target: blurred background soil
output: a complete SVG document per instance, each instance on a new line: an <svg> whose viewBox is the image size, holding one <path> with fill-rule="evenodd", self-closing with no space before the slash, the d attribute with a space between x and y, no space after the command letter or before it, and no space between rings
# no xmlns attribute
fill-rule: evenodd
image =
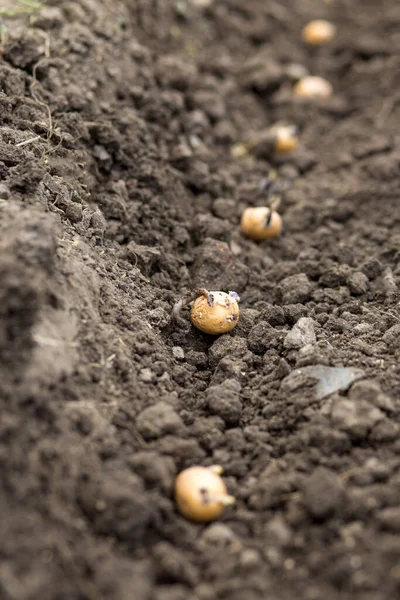
<svg viewBox="0 0 400 600"><path fill-rule="evenodd" d="M399 297L400 38L400 6L397 0L208 0L91 0L47 2L2 0L0 11L0 508L0 598L6 600L279 600L394 599L400 592L400 342ZM191 464L222 464L227 484L238 503L213 525L187 523L176 511L172 492L175 473ZM237 291L241 297L241 320L231 334L215 338L170 326L171 306L193 285ZM302 147L285 160L265 155L234 158L230 150L280 120L298 125ZM278 240L257 244L241 237L238 224L243 208L268 202L278 193L286 230ZM319 400L301 368L312 364L361 368L362 378L349 389ZM291 85L302 69L327 78L335 88L332 98L321 103L295 100ZM318 49L304 46L300 28L313 18L328 18L339 28L335 42Z"/></svg>

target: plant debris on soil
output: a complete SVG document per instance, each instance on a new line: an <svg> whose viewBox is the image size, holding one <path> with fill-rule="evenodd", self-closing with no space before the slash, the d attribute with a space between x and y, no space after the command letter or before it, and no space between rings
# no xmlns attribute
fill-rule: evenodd
<svg viewBox="0 0 400 600"><path fill-rule="evenodd" d="M0 598L6 600L321 600L391 600L400 594L400 263L400 153L399 4L397 0L246 0L52 0L4 0L0 12L0 508ZM184 467L214 464L224 467L224 482L236 501L215 524L193 524L178 513L173 497L174 478ZM239 323L230 333L214 338L191 327L187 308L182 312L188 327L179 327L170 320L173 304L195 287L237 292L241 297ZM268 205L279 195L285 232L275 240L255 243L240 234L240 216L245 207ZM263 143L249 154L231 152L281 121L298 127L300 148L287 157L275 157ZM334 86L331 99L310 101L293 96L295 80L307 73L324 77ZM303 26L312 19L328 19L338 28L335 40L320 48L307 47L300 37ZM359 375L327 396L315 392L316 376L325 367L346 367Z"/></svg>

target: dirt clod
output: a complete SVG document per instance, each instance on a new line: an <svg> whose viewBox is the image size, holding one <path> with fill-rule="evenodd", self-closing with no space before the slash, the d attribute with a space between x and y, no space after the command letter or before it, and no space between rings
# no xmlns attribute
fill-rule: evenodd
<svg viewBox="0 0 400 600"><path fill-rule="evenodd" d="M187 0L77 1L43 2L2 0L0 12L0 510L0 597L9 600L133 600L390 600L399 596L398 492L400 443L399 292L399 142L395 125L400 120L398 52L399 6L397 1L336 0L316 3L311 0ZM175 508L173 493L175 476L188 466L220 464L236 504L211 526L189 523ZM197 287L240 294L240 320L229 334L212 337L190 327L189 305L181 311L187 328L170 322L173 305ZM247 208L278 205L284 226L280 237L255 243L240 232L240 217ZM300 145L291 156L276 156L263 133L278 125L295 125ZM330 99L310 102L294 96L295 83L309 74L326 78L334 91ZM334 24L338 35L325 47L307 47L301 40L301 27L318 18Z"/></svg>

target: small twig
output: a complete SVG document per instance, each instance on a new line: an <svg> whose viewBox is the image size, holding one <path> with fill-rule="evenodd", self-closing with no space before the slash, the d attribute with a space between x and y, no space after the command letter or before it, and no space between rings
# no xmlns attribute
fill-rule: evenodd
<svg viewBox="0 0 400 600"><path fill-rule="evenodd" d="M18 143L17 145L16 143L16 147L21 147L37 141L41 139L40 135L33 137Z"/></svg>
<svg viewBox="0 0 400 600"><path fill-rule="evenodd" d="M33 337L34 341L38 343L40 345L46 345L52 347L68 346L69 347L78 347L78 343L62 341L63 340L58 340L38 335L34 335Z"/></svg>

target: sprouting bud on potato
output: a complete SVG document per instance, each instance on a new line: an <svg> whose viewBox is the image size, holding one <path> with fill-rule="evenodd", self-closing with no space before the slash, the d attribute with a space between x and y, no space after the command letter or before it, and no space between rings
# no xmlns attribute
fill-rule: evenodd
<svg viewBox="0 0 400 600"><path fill-rule="evenodd" d="M317 76L306 76L298 81L294 87L294 92L296 96L305 98L316 99L326 99L332 96L333 90L332 85L328 81L321 77Z"/></svg>
<svg viewBox="0 0 400 600"><path fill-rule="evenodd" d="M221 515L227 505L232 505L236 500L227 493L227 489L221 477L222 468L217 466L210 467L194 466L181 472L177 477L175 483L175 500L181 514L185 517L193 521L199 521L206 522L215 520Z"/></svg>
<svg viewBox="0 0 400 600"><path fill-rule="evenodd" d="M282 230L282 218L277 212L268 207L249 207L243 211L241 219L241 230L246 236L256 241L260 241L274 238L279 236Z"/></svg>
<svg viewBox="0 0 400 600"><path fill-rule="evenodd" d="M240 299L236 292L231 292L227 293L220 291L209 291L204 290L203 294L198 297L194 302L191 311L191 321L194 326L205 333L216 335L222 334L231 331L237 324L239 317L239 307L238 303Z"/></svg>
<svg viewBox="0 0 400 600"><path fill-rule="evenodd" d="M333 40L336 34L336 27L331 22L324 20L313 20L308 23L302 30L302 37L303 41L310 45L319 46L328 43Z"/></svg>

